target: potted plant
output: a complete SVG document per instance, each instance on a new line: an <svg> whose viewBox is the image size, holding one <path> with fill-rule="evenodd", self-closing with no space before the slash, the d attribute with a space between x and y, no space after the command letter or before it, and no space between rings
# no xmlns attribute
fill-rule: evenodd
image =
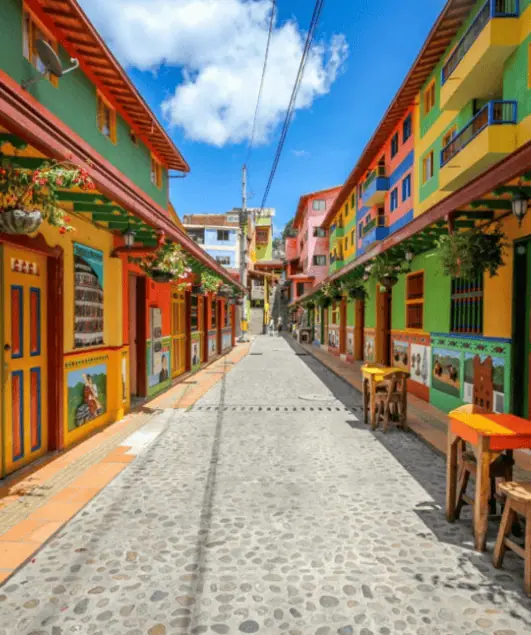
<svg viewBox="0 0 531 635"><path fill-rule="evenodd" d="M0 231L9 234L31 234L37 231L43 221L59 228L60 233L64 234L75 229L69 224L70 219L65 211L59 206L58 189L69 189L76 187L83 189L94 189L94 184L86 171L68 161L59 163L43 164L40 168L33 170L16 167L4 160L0 165Z"/></svg>
<svg viewBox="0 0 531 635"><path fill-rule="evenodd" d="M185 257L180 246L174 243L166 242L157 251L142 258L132 258L130 261L136 264L154 281L160 283L169 282L177 278L183 278L192 271L187 265Z"/></svg>
<svg viewBox="0 0 531 635"><path fill-rule="evenodd" d="M398 255L391 252L385 252L377 256L376 256L371 265L370 274L377 282L388 290L390 290L397 284L399 274L403 272L404 268L403 260Z"/></svg>
<svg viewBox="0 0 531 635"><path fill-rule="evenodd" d="M501 225L498 223L490 227L487 232L477 228L464 232L456 232L443 236L438 240L437 245L443 271L446 275L470 281L476 280L486 272L492 277L496 275L498 270L504 263L504 251L508 245L506 236L501 229Z"/></svg>
<svg viewBox="0 0 531 635"><path fill-rule="evenodd" d="M221 284L217 290L217 294L222 297L228 297L230 296L232 291L230 286L226 284Z"/></svg>
<svg viewBox="0 0 531 635"><path fill-rule="evenodd" d="M218 290L222 283L222 280L216 275L209 272L202 272L201 275L201 287L204 293L214 293Z"/></svg>
<svg viewBox="0 0 531 635"><path fill-rule="evenodd" d="M335 280L329 283L325 283L322 287L322 291L325 297L329 298L332 302L333 301L341 300L343 296L343 292L341 284Z"/></svg>

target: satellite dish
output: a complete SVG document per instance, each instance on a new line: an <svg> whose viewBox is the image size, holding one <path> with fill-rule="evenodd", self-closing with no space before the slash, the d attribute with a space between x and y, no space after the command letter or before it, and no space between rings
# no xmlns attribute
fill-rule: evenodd
<svg viewBox="0 0 531 635"><path fill-rule="evenodd" d="M76 58L71 58L72 65L68 68L64 69L58 55L54 49L49 43L42 39L36 41L36 47L39 58L45 70L41 75L32 79L22 83L22 87L26 89L35 82L39 81L49 73L55 77L59 78L79 67L79 62Z"/></svg>

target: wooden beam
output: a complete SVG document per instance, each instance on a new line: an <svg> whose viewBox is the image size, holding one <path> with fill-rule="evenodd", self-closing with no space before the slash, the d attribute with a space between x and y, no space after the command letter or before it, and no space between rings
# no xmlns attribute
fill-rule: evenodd
<svg viewBox="0 0 531 635"><path fill-rule="evenodd" d="M479 200L476 200L470 203L470 207L475 209L481 207L485 207L489 208L493 210L511 210L512 206L511 201L507 200L497 199L483 199Z"/></svg>

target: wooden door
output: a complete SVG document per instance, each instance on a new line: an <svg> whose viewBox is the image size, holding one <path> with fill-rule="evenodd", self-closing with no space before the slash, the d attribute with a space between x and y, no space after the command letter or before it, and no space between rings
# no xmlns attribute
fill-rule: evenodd
<svg viewBox="0 0 531 635"><path fill-rule="evenodd" d="M390 365L391 339L391 291L381 291L379 287L377 290L377 305L376 328L376 361L386 365Z"/></svg>
<svg viewBox="0 0 531 635"><path fill-rule="evenodd" d="M340 354L345 354L347 347L347 300L344 298L341 302L340 307L339 317L340 323L339 344Z"/></svg>
<svg viewBox="0 0 531 635"><path fill-rule="evenodd" d="M354 340L354 356L355 360L363 360L364 350L364 324L365 304L363 300L356 300L355 309L355 317Z"/></svg>
<svg viewBox="0 0 531 635"><path fill-rule="evenodd" d="M327 307L323 309L323 338L321 341L321 345L323 345L328 346L329 336L328 328L329 320L329 307Z"/></svg>
<svg viewBox="0 0 531 635"><path fill-rule="evenodd" d="M138 363L137 356L137 312L136 308L137 304L137 279L135 275L129 273L129 282L128 286L129 294L129 311L128 315L129 325L129 353L130 375L130 391L131 395L137 395L138 388L137 385L137 367Z"/></svg>
<svg viewBox="0 0 531 635"><path fill-rule="evenodd" d="M184 373L186 369L186 306L184 293L180 292L172 292L171 332L172 344L172 377L174 378Z"/></svg>
<svg viewBox="0 0 531 635"><path fill-rule="evenodd" d="M47 452L49 439L47 389L48 356L47 345L47 261L46 257L5 245L2 258L3 272L3 382L0 393L3 409L2 430L4 454L3 461L5 474L11 473L41 456Z"/></svg>

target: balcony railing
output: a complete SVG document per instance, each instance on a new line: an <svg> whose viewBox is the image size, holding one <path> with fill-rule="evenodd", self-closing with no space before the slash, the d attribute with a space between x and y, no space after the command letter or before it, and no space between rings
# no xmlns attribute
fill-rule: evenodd
<svg viewBox="0 0 531 635"><path fill-rule="evenodd" d="M377 177L386 177L386 170L385 165L378 165L369 175L363 185L364 192Z"/></svg>
<svg viewBox="0 0 531 635"><path fill-rule="evenodd" d="M362 232L363 236L364 236L370 232L377 224L377 219L375 218L374 217L371 221L362 228Z"/></svg>
<svg viewBox="0 0 531 635"><path fill-rule="evenodd" d="M492 18L519 17L519 0L487 0L480 10L443 67L441 74L441 85L444 85L448 79L455 70L460 62L473 45L485 27Z"/></svg>
<svg viewBox="0 0 531 635"><path fill-rule="evenodd" d="M452 159L482 131L487 127L492 125L515 124L517 119L517 101L489 101L474 117L442 150L440 164L442 167Z"/></svg>

